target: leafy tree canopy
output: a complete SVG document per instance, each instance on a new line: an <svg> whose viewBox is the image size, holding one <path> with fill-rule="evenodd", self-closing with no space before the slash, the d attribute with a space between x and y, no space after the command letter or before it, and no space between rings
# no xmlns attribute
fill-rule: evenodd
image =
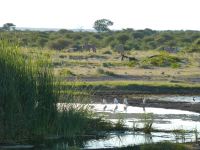
<svg viewBox="0 0 200 150"><path fill-rule="evenodd" d="M93 28L99 32L106 32L111 30L107 27L109 26L112 26L114 23L111 21L107 19L99 19L101 20L96 20L94 23L94 24Z"/></svg>
<svg viewBox="0 0 200 150"><path fill-rule="evenodd" d="M15 26L17 26L12 23L5 23L2 28L4 30L8 31L15 30Z"/></svg>

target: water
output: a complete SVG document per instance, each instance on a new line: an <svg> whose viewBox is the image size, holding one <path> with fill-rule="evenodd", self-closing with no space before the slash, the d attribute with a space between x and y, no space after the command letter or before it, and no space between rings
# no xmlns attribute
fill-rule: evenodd
<svg viewBox="0 0 200 150"><path fill-rule="evenodd" d="M161 131L159 132L153 132L150 134L146 134L139 132L110 133L106 139L92 140L86 142L85 147L89 149L115 147L122 147L130 145L137 145L147 143L166 141L177 142L190 142L195 141L195 133L182 133L185 135L178 133L164 132L167 131L181 129L185 131L192 131L196 130L200 133L200 114L188 111L177 110L173 109L154 108L148 107L150 108L145 108L145 110L141 107L137 107L129 106L125 112L123 104L118 104L118 110L114 111L116 104L105 104L108 106L104 112L104 104L92 104L94 110L99 113L103 113L109 120L116 123L119 119L123 118L124 123L127 127L132 128L137 125L138 128L142 128L144 126L144 122L140 118L143 113L153 113L153 128ZM180 138L184 136L186 139Z"/></svg>
<svg viewBox="0 0 200 150"><path fill-rule="evenodd" d="M125 125L132 130L135 125L137 128L141 128L144 126L144 122L142 119L142 114L146 114L151 113L153 116L153 128L159 130L159 132L153 132L150 134L145 134L142 132L134 132L134 130L131 132L112 132L105 134L104 138L80 139L73 139L61 141L57 141L50 144L46 144L46 148L38 148L41 150L46 150L47 148L50 150L62 150L67 149L71 146L75 146L79 147L83 149L88 149L109 148L124 147L132 145L137 145L147 143L159 142L163 141L178 142L190 142L195 141L195 133L178 133L166 132L169 131L178 129L182 129L186 131L192 131L196 130L200 133L200 114L195 112L187 111L172 109L156 108L150 107L145 108L141 107L128 106L127 110L124 110L124 104L118 104L118 110L114 111L116 104L106 104L107 108L104 110L105 104L89 104L93 110L98 114L104 115L106 119L110 120L112 122L116 122L120 119L123 119ZM160 100L166 100L179 101L192 102L191 99L193 97L184 97L184 99L181 97L171 96L169 97L159 97ZM63 103L58 103L58 109L62 111L62 107L67 107L67 104ZM78 107L82 104L73 104L74 106ZM197 102L199 101L199 97L196 97ZM184 135L185 139L182 138Z"/></svg>
<svg viewBox="0 0 200 150"><path fill-rule="evenodd" d="M175 96L164 95L161 95L157 96L151 96L150 99L155 99L163 101L179 102L183 102L196 103L200 103L200 96L177 96L179 95ZM193 99L194 97L195 101Z"/></svg>
<svg viewBox="0 0 200 150"><path fill-rule="evenodd" d="M200 133L200 114L195 112L172 109L157 108L149 107L145 108L139 107L128 106L127 110L124 110L124 104L117 104L118 110L114 111L116 104L90 104L93 110L99 114L104 114L105 118L115 123L120 119L122 119L127 127L133 129L133 126L138 126L136 127L141 128L145 125L141 118L141 114L148 113L153 114L153 118L154 122L152 127L155 129L160 130L160 132L153 132L150 134L146 134L139 132L127 132L121 133L119 132L109 133L105 136L108 138L96 139L92 139L85 142L83 147L89 149L105 148L109 148L122 147L132 145L137 145L147 143L158 142L162 141L181 142L188 142L195 141L195 137L194 133L184 133L185 139L181 138L182 135L177 133L176 134L167 132L168 131L180 129L187 131L192 131L196 130ZM105 105L108 107L104 110Z"/></svg>
<svg viewBox="0 0 200 150"><path fill-rule="evenodd" d="M158 132L158 133L145 134L140 132L134 132L136 133L130 132L126 132L124 133L111 133L109 134L107 139L93 140L89 140L89 141L85 143L85 147L83 147L89 149L106 148L125 147L129 145L138 145L146 143L152 143L164 141L177 142L183 142L183 139L176 139L176 137L171 133ZM188 134L189 135L185 135L185 142L191 142L191 138L195 138L193 136Z"/></svg>
<svg viewBox="0 0 200 150"><path fill-rule="evenodd" d="M144 112L144 108L142 107L138 107L128 106L127 111L124 111L124 105L122 104L118 104L118 109L114 112L114 109L116 105L114 104L106 104L107 107L105 111L103 110L105 109L103 109L105 105L103 104L91 104L91 106L93 106L94 111L99 112L115 113L125 113L129 114L130 113L136 114L141 113L145 113L162 114L177 114L194 115L198 115L200 114L188 111L179 110L173 109L155 108L151 107L146 107Z"/></svg>

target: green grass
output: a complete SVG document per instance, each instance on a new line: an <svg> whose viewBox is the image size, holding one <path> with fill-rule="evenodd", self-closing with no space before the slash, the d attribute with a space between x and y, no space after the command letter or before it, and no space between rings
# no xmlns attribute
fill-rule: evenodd
<svg viewBox="0 0 200 150"><path fill-rule="evenodd" d="M148 144L142 145L140 149L143 150L188 150L188 149L185 145L181 144L166 142L159 142L161 143L152 144Z"/></svg>
<svg viewBox="0 0 200 150"><path fill-rule="evenodd" d="M89 109L82 106L78 107L71 107L63 108L62 111L57 109L57 103L60 97L61 90L60 83L55 80L50 63L45 60L37 60L36 58L32 59L21 54L18 49L17 46L6 41L0 40L0 53L1 51L0 60L0 109L0 143L7 143L23 141L25 139L35 139L39 142L46 137L51 136L73 137L79 135L85 134L87 132L91 132L103 130L111 124L105 122L102 124L102 118L95 118L94 114L89 111ZM70 83L71 88L65 88L63 92L68 96L64 98L66 104L73 102L81 95L80 102L84 99L83 95L88 98L88 95L81 91ZM95 123L98 128L93 128Z"/></svg>
<svg viewBox="0 0 200 150"><path fill-rule="evenodd" d="M77 89L84 89L82 88L89 89L93 89L97 92L104 93L108 92L115 91L116 93L120 91L121 92L130 92L140 94L161 94L161 93L165 94L169 93L170 94L186 94L184 93L191 94L198 93L200 90L200 84L179 83L168 82L152 81L96 81L94 82L75 82L74 85ZM70 87L70 82L62 82L61 85L63 87Z"/></svg>
<svg viewBox="0 0 200 150"><path fill-rule="evenodd" d="M6 41L0 40L0 53L1 51L0 60L0 95L1 99L0 104L0 111L1 109L0 118L1 123L0 126L0 141L13 140L20 140L24 138L29 138L35 136L41 136L52 132L55 124L56 114L56 105L58 93L54 89L54 85L55 81L52 72L48 63L42 60L36 62L20 54L17 46Z"/></svg>
<svg viewBox="0 0 200 150"><path fill-rule="evenodd" d="M97 71L97 74L111 76L115 76L117 75L113 72L109 71L107 71L101 68L97 68L96 73Z"/></svg>
<svg viewBox="0 0 200 150"><path fill-rule="evenodd" d="M200 87L200 84L196 84L182 83L173 83L166 81L167 82L163 81L103 81L87 82L81 82L78 81L73 84L76 86L91 86L89 85L95 86L99 86L104 85L109 87L109 86L113 87L122 86L137 85L152 86L157 87L161 86L172 87ZM69 82L62 82L61 85L68 85L71 83Z"/></svg>

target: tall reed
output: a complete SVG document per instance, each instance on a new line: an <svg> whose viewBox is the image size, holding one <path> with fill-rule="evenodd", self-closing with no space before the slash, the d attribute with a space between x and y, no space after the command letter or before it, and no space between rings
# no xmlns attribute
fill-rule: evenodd
<svg viewBox="0 0 200 150"><path fill-rule="evenodd" d="M60 95L60 90L61 89L59 82L55 81L51 67L51 63L49 63L45 60L39 59L31 59L30 56L26 56L20 53L18 47L14 44L5 40L0 40L0 143L16 141L20 141L24 139L31 139L36 138L38 139L53 135L54 136L58 136L71 137L89 132L108 128L111 124L102 122L102 119L98 118L94 118L94 114L89 111L88 107L68 107L65 109L57 110L57 105ZM77 102L85 103L85 99L82 95L77 97L74 92L78 91L73 88L73 92L66 97L61 101L66 104ZM96 128L92 128L95 124Z"/></svg>
<svg viewBox="0 0 200 150"><path fill-rule="evenodd" d="M54 89L54 79L51 70L48 65L45 61L41 61L35 62L30 59L27 59L24 55L20 54L17 46L6 40L0 40L0 105L0 142L8 140L15 140L37 136L43 135L47 133L50 133L55 123L54 121L56 117L57 113L56 103L57 97L56 91Z"/></svg>

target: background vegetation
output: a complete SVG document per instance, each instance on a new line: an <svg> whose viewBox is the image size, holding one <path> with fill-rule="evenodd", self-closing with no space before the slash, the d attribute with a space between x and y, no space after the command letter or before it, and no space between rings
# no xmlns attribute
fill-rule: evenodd
<svg viewBox="0 0 200 150"><path fill-rule="evenodd" d="M52 65L45 58L41 59L33 59L23 54L21 54L18 47L10 42L5 40L0 40L0 115L0 143L7 143L11 144L17 142L23 142L27 140L41 140L52 136L65 137L72 137L79 135L104 129L113 125L104 121L100 118L94 118L93 113L91 113L87 107L78 105L70 105L71 96L64 99L65 105L58 107L58 101L60 97L60 89L59 84L54 77L52 70ZM96 124L96 128L91 128L95 126ZM69 89L65 89L67 92Z"/></svg>
<svg viewBox="0 0 200 150"><path fill-rule="evenodd" d="M86 32L88 31L80 32L75 32L70 30L62 29L58 31L46 31L42 32L38 31L20 31L16 30L10 31L0 30L0 37L7 37L9 40L18 42L20 46L25 47L38 47L45 48L54 49L58 50L71 48L71 47L79 49L81 45L82 45L86 42L96 45L98 49L107 47L111 47L114 51L116 46L116 45L123 44L126 51L133 50L149 50L158 49L162 50L162 49L167 47L174 48L178 50L193 52L200 52L200 31L194 31L190 30L184 31L183 30L177 31L157 31L149 29L141 30L128 29L124 29L119 31L101 32L100 33L94 32Z"/></svg>

